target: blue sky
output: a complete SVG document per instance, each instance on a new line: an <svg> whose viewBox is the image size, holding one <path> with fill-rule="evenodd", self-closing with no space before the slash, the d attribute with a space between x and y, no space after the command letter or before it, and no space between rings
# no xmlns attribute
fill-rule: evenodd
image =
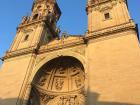
<svg viewBox="0 0 140 105"><path fill-rule="evenodd" d="M22 18L22 16L29 14L30 14L32 4L33 0L2 0L0 4L0 12L1 10L0 19L0 57L2 57L6 51L10 46L13 40L16 33L16 28L20 22ZM87 19L85 9L86 4L86 0L57 0L60 7L62 11L62 15L58 24L60 27L63 33L63 31L65 31L71 34L83 34L86 32L87 28ZM131 16L134 20L134 21L140 25L140 15L139 10L140 12L139 0L128 0L129 8L129 9ZM140 31L140 26L139 29ZM1 66L1 61L0 64Z"/></svg>

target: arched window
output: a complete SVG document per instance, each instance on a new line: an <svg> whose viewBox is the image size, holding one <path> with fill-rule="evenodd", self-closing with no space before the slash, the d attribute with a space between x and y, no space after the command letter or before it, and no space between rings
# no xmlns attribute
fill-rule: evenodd
<svg viewBox="0 0 140 105"><path fill-rule="evenodd" d="M29 35L27 35L29 34L25 35L24 40L25 41L27 41L29 39Z"/></svg>
<svg viewBox="0 0 140 105"><path fill-rule="evenodd" d="M106 13L104 14L105 20L110 19L110 13Z"/></svg>

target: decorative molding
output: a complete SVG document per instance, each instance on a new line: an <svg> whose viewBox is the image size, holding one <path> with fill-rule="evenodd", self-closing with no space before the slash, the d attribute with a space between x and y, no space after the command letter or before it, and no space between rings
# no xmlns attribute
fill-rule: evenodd
<svg viewBox="0 0 140 105"><path fill-rule="evenodd" d="M5 56L3 58L4 60L10 58L19 56L31 53L36 53L36 46L34 46L26 48L13 51L10 51L6 52Z"/></svg>
<svg viewBox="0 0 140 105"><path fill-rule="evenodd" d="M77 39L69 40L62 41L58 41L58 43L54 44L49 44L51 43L47 44L46 44L40 47L39 52L40 53L53 51L66 48L71 47L76 47L74 46L85 44L83 39L84 35L83 37L77 37Z"/></svg>
<svg viewBox="0 0 140 105"><path fill-rule="evenodd" d="M95 1L92 0L88 3L87 8L87 12L90 13L93 11L97 11L102 12L106 10L110 10L111 9L119 3L121 3L125 2L126 4L126 0L99 0L95 2Z"/></svg>
<svg viewBox="0 0 140 105"><path fill-rule="evenodd" d="M85 96L81 94L70 94L72 95L68 94L70 95L64 95L55 97L54 99L47 103L49 104L46 105L85 105Z"/></svg>
<svg viewBox="0 0 140 105"><path fill-rule="evenodd" d="M64 83L64 79L62 78L56 78L55 85L56 90L61 91L63 87Z"/></svg>
<svg viewBox="0 0 140 105"><path fill-rule="evenodd" d="M76 48L71 49L71 51L78 53L85 56L85 49L83 49L83 46L79 47L76 47L74 46L83 45L85 44L83 38L88 39L95 38L93 39L103 36L107 36L113 33L124 31L130 29L136 29L136 27L135 23L131 20L127 23L126 23L119 25L115 26L102 29L95 31L88 32L86 36L80 37L71 41L70 40L66 41L68 40L62 42L62 41L59 42L55 44L50 45L46 44L47 45L42 45L38 51L36 49L38 47L34 46L31 46L33 47L18 50L10 52L7 52L5 56L4 55L4 59L10 58L12 57L19 56L24 54L36 52L37 51L37 53L42 53L47 52L54 51L66 48L75 47ZM40 58L36 61L36 65L38 63L46 57L42 57Z"/></svg>
<svg viewBox="0 0 140 105"><path fill-rule="evenodd" d="M112 9L116 4L117 6L117 1L116 0L112 0L112 1L102 4L94 6L93 9L93 10L103 12L103 11Z"/></svg>
<svg viewBox="0 0 140 105"><path fill-rule="evenodd" d="M38 62L40 62L46 58L46 56L40 56L42 57L38 57L36 60L35 66L36 65L40 63Z"/></svg>
<svg viewBox="0 0 140 105"><path fill-rule="evenodd" d="M39 94L41 101L42 104L43 102L43 105L46 105L48 102L56 97L55 95L49 95L42 92L39 93Z"/></svg>
<svg viewBox="0 0 140 105"><path fill-rule="evenodd" d="M124 31L130 29L135 29L136 27L135 23L131 21L130 22L122 24L117 26L105 28L100 30L89 32L86 38L89 38L91 36L92 37L93 35L93 38L97 38L103 36L109 35L113 33Z"/></svg>

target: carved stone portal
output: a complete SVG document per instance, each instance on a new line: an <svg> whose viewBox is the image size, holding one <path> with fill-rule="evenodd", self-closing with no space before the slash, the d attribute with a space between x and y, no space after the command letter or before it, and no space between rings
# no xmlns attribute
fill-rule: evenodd
<svg viewBox="0 0 140 105"><path fill-rule="evenodd" d="M32 90L30 96L28 105L32 105L33 102L33 105L85 105L84 85L85 75L83 65L76 59L72 57L59 57L52 60L47 63L39 70L34 79L32 83Z"/></svg>

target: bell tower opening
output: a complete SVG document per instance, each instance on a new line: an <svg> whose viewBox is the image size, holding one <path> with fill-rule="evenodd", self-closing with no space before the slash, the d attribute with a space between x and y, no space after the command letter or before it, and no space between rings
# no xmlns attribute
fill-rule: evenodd
<svg viewBox="0 0 140 105"><path fill-rule="evenodd" d="M84 102L85 102L84 91L84 83L85 79L84 68L80 61L79 61L75 58L67 56L62 56L64 57L59 57L52 60L45 64L43 65L45 66L41 67L35 76L33 81L32 82L32 89L30 95L29 102L28 100L28 105L85 105Z"/></svg>

